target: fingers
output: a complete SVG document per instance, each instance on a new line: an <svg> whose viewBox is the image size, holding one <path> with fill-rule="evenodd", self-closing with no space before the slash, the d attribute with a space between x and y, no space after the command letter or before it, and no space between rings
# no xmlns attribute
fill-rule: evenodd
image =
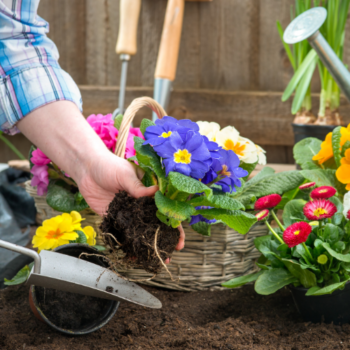
<svg viewBox="0 0 350 350"><path fill-rule="evenodd" d="M155 194L159 189L159 187L157 185L149 187L146 187L138 180L134 181L133 181L131 186L127 186L129 187L125 189L132 197L136 198L148 196L150 197L155 195Z"/></svg>
<svg viewBox="0 0 350 350"><path fill-rule="evenodd" d="M182 226L180 225L178 228L180 232L179 242L178 243L176 247L175 246L175 250L182 250L184 248L185 242L185 233Z"/></svg>

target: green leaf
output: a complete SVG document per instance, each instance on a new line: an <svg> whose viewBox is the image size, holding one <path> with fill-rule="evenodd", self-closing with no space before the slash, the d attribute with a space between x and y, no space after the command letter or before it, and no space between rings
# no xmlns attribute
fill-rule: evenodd
<svg viewBox="0 0 350 350"><path fill-rule="evenodd" d="M256 281L257 279L264 271L260 271L256 273L243 276L237 277L226 282L222 284L223 287L230 288L236 288L244 285L248 283Z"/></svg>
<svg viewBox="0 0 350 350"><path fill-rule="evenodd" d="M72 211L77 211L79 212L89 207L84 199L77 201L74 194L70 191L70 186L63 181L59 180L60 181L53 181L49 183L46 199L47 204L52 208L57 211L68 213Z"/></svg>
<svg viewBox="0 0 350 350"><path fill-rule="evenodd" d="M74 198L76 203L79 204L84 200L84 198L80 192L76 192L78 193L75 193Z"/></svg>
<svg viewBox="0 0 350 350"><path fill-rule="evenodd" d="M332 223L335 225L340 225L342 221L343 217L343 204L338 197L332 196L334 197L329 198L329 199L332 203L336 205L337 209L337 210L336 214L332 217Z"/></svg>
<svg viewBox="0 0 350 350"><path fill-rule="evenodd" d="M78 243L83 244L87 244L87 238L84 232L80 230L75 230L74 233L75 231L78 235L78 237L75 242Z"/></svg>
<svg viewBox="0 0 350 350"><path fill-rule="evenodd" d="M248 175L242 179L247 180L249 176L256 167L257 163L258 165L258 160L257 162L251 164L243 162L240 162L240 163L239 167L247 171L248 173Z"/></svg>
<svg viewBox="0 0 350 350"><path fill-rule="evenodd" d="M255 283L255 290L258 294L265 295L273 294L273 293L287 285L294 283L299 280L294 276L287 270L284 268L272 268L272 269L264 271L258 278Z"/></svg>
<svg viewBox="0 0 350 350"><path fill-rule="evenodd" d="M304 269L301 268L300 264L295 261L296 260L288 259L282 259L283 262L291 274L296 277L305 288L310 288L317 285L316 277L314 273L308 270Z"/></svg>
<svg viewBox="0 0 350 350"><path fill-rule="evenodd" d="M297 87L295 95L293 99L292 108L292 114L296 114L300 109L301 107L309 87L318 59L317 55L309 66L308 66L301 79Z"/></svg>
<svg viewBox="0 0 350 350"><path fill-rule="evenodd" d="M307 55L300 66L298 68L286 88L283 94L282 99L283 102L287 100L292 94L295 90L300 81L309 67L310 65L314 64L315 59L317 59L317 54L316 52L313 48Z"/></svg>
<svg viewBox="0 0 350 350"><path fill-rule="evenodd" d="M336 187L335 182L335 170L331 169L317 169L313 170L304 170L300 171L301 175L306 179L307 179L312 182L315 182L317 186L329 186Z"/></svg>
<svg viewBox="0 0 350 350"><path fill-rule="evenodd" d="M283 210L286 204L295 198L299 193L300 192L299 187L296 187L296 188L287 192L282 195L282 199L280 203L276 206L275 210L281 209Z"/></svg>
<svg viewBox="0 0 350 350"><path fill-rule="evenodd" d="M96 246L92 246L99 251L105 251L106 249L106 247L98 245L94 245Z"/></svg>
<svg viewBox="0 0 350 350"><path fill-rule="evenodd" d="M147 119L143 119L140 126L140 130L143 135L144 135L147 128L147 127L152 126L156 125L155 124L152 120Z"/></svg>
<svg viewBox="0 0 350 350"><path fill-rule="evenodd" d="M219 209L216 208L212 209L201 209L196 211L195 215L199 214L210 220L213 219L221 220L224 223L231 228L242 234L246 234L257 220L255 216L251 214L241 211L237 210L229 211L231 210Z"/></svg>
<svg viewBox="0 0 350 350"><path fill-rule="evenodd" d="M196 207L199 206L210 206L212 207L225 209L232 210L237 210L241 209L244 210L245 208L241 202L234 199L228 196L224 195L212 195L211 197L207 198L203 196L198 197L194 198L189 201L190 204Z"/></svg>
<svg viewBox="0 0 350 350"><path fill-rule="evenodd" d="M240 201L241 199L248 195L252 195L258 197L262 197L267 195L276 193L281 195L284 193L297 187L304 181L304 177L300 173L300 171L287 171L263 177L262 179L256 182L250 184L250 180L246 183L245 187L239 195L234 198Z"/></svg>
<svg viewBox="0 0 350 350"><path fill-rule="evenodd" d="M335 162L336 162L337 168L340 167L341 163L340 164L341 158L341 147L340 143L341 139L341 131L342 127L340 126L339 126L335 128L332 133L332 142L333 154Z"/></svg>
<svg viewBox="0 0 350 350"><path fill-rule="evenodd" d="M350 262L350 254L344 254L338 253L331 248L329 243L323 243L323 247L326 249L329 254L335 258L340 261L346 262Z"/></svg>
<svg viewBox="0 0 350 350"><path fill-rule="evenodd" d="M211 227L212 225L202 221L199 222L192 225L191 226L192 229L198 233L203 235L206 236L210 236L211 234Z"/></svg>
<svg viewBox="0 0 350 350"><path fill-rule="evenodd" d="M322 141L318 139L309 137L300 141L294 146L293 151L294 158L296 162L302 169L306 170L319 169L319 167L316 163L311 160L320 150Z"/></svg>
<svg viewBox="0 0 350 350"><path fill-rule="evenodd" d="M349 279L346 279L345 281L338 283L332 284L322 288L318 287L314 287L307 291L306 295L309 296L315 296L319 295L332 294L332 292L345 286L345 285Z"/></svg>
<svg viewBox="0 0 350 350"><path fill-rule="evenodd" d="M172 227L175 228L179 226L180 226L181 222L172 218L170 218L166 216L159 212L159 209L156 213L157 218L162 222L167 225Z"/></svg>
<svg viewBox="0 0 350 350"><path fill-rule="evenodd" d="M201 182L197 180L176 172L170 172L168 176L171 184L179 191L181 192L185 192L191 194L201 193L204 192L208 198L212 195L212 189L211 189L207 186Z"/></svg>
<svg viewBox="0 0 350 350"><path fill-rule="evenodd" d="M9 286L18 285L26 282L29 276L34 263L30 263L32 264L27 265L20 270L11 280L4 278L4 284Z"/></svg>
<svg viewBox="0 0 350 350"><path fill-rule="evenodd" d="M263 236L255 238L254 241L255 246L266 258L267 259L271 262L272 267L283 267L284 265L279 256L277 255L280 242L276 242L272 240L272 235L265 235L267 236Z"/></svg>
<svg viewBox="0 0 350 350"><path fill-rule="evenodd" d="M253 208L255 203L257 199L255 195L251 194L247 194L249 195L237 196L234 197L234 198L241 203L247 209L251 207Z"/></svg>
<svg viewBox="0 0 350 350"><path fill-rule="evenodd" d="M296 70L296 66L294 58L290 48L288 44L284 42L283 37L284 32L281 25L279 21L276 22L278 32L283 45L287 55L294 70L294 71Z"/></svg>
<svg viewBox="0 0 350 350"><path fill-rule="evenodd" d="M195 215L196 210L189 204L184 202L181 202L167 198L158 190L155 195L155 200L158 210L164 215L170 218L177 219L175 220L183 221L190 217L190 216Z"/></svg>
<svg viewBox="0 0 350 350"><path fill-rule="evenodd" d="M34 150L35 152L36 148L34 145L31 145L28 156L29 161L30 165L30 168L31 170L34 165L31 161L31 159L33 156L32 154Z"/></svg>
<svg viewBox="0 0 350 350"><path fill-rule="evenodd" d="M304 207L306 203L307 202L301 199L294 199L289 202L285 205L284 210L282 216L285 228L296 222L301 221L305 221L306 219L303 213L303 207Z"/></svg>
<svg viewBox="0 0 350 350"><path fill-rule="evenodd" d="M266 166L261 170L261 171L247 182L247 184L251 185L258 182L264 178L264 177L272 175L276 172L275 171L273 168Z"/></svg>
<svg viewBox="0 0 350 350"><path fill-rule="evenodd" d="M158 185L157 179L154 173L150 169L146 169L145 173L142 179L142 182L145 187L150 187L156 185Z"/></svg>
<svg viewBox="0 0 350 350"><path fill-rule="evenodd" d="M114 122L114 127L118 130L120 130L121 124L122 124L123 116L122 114L119 114L115 117Z"/></svg>
<svg viewBox="0 0 350 350"><path fill-rule="evenodd" d="M344 157L345 155L345 151L350 148L350 142L348 139L342 147L341 156Z"/></svg>

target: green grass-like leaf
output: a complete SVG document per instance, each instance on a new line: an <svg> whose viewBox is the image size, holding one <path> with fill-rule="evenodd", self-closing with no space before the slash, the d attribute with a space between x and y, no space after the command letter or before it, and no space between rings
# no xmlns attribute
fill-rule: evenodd
<svg viewBox="0 0 350 350"><path fill-rule="evenodd" d="M335 128L332 133L332 146L334 159L337 166L337 168L341 165L340 160L341 162L341 147L340 143L341 139L341 126L339 126Z"/></svg>

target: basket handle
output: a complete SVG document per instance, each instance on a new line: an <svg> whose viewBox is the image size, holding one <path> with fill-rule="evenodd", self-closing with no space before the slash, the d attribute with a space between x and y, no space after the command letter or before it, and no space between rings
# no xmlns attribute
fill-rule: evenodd
<svg viewBox="0 0 350 350"><path fill-rule="evenodd" d="M120 157L124 158L127 140L131 124L137 112L143 107L148 107L157 114L158 118L160 119L166 116L166 112L160 104L153 99L149 97L141 97L133 100L129 107L127 108L123 117L118 136L117 145L115 150L115 154Z"/></svg>

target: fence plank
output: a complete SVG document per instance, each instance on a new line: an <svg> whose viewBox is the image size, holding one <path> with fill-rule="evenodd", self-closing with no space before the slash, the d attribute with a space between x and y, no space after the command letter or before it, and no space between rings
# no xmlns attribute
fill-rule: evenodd
<svg viewBox="0 0 350 350"><path fill-rule="evenodd" d="M86 42L85 38L86 30L86 0L41 0L38 10L39 15L49 22L50 26L50 30L48 37L54 41L58 48L60 54L60 58L59 62L62 68L68 72L78 84L86 84Z"/></svg>

